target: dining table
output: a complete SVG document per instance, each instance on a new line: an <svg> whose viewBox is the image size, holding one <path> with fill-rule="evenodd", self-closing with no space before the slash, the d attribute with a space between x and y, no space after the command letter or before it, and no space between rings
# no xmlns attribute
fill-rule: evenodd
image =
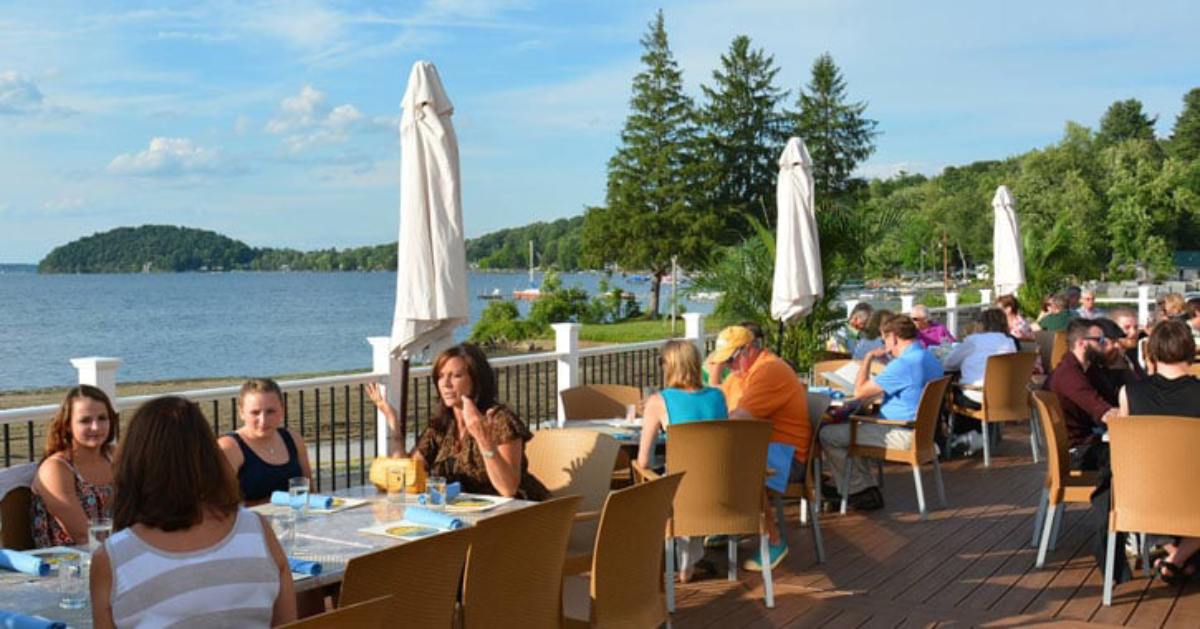
<svg viewBox="0 0 1200 629"><path fill-rule="evenodd" d="M294 588L298 598L322 589L335 587L341 582L347 563L355 557L410 542L401 538L362 532L368 527L403 520L406 508L418 505L418 495L409 494L403 503L393 502L371 485L340 489L327 495L364 502L354 507L330 513L310 513L294 519L294 534L281 535L281 544L290 558L320 563L321 569L318 575L293 574ZM64 609L59 606L60 598L57 575L39 577L0 569L0 610L45 618L65 623L69 627L92 627L90 603L79 609ZM485 511L452 513L469 527L484 519L521 509L536 503L512 498ZM278 534L291 509L284 505L262 504L250 509L267 517Z"/></svg>

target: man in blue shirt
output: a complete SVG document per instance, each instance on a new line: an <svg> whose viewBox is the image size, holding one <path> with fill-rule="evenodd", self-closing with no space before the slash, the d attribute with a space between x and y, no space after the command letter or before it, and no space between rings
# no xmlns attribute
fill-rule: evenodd
<svg viewBox="0 0 1200 629"><path fill-rule="evenodd" d="M944 375L941 362L918 341L918 329L908 315L897 315L881 327L884 346L868 353L862 361L855 385L854 400L864 402L882 395L880 413L883 418L914 421L925 384ZM820 432L820 441L828 459L830 471L841 493L849 491L851 503L863 510L882 507L882 497L866 461L856 460L852 463L849 488L841 487L849 444L849 424L826 425ZM909 428L860 423L856 431L856 444L907 450L910 446L913 433ZM871 364L888 354L893 358L874 379L870 379Z"/></svg>

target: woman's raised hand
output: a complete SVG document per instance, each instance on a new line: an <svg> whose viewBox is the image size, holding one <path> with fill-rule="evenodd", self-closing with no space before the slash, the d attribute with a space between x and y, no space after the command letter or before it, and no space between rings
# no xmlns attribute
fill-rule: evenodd
<svg viewBox="0 0 1200 629"><path fill-rule="evenodd" d="M382 408L389 405L379 389L378 383L370 382L365 385L365 389L366 393L376 407Z"/></svg>
<svg viewBox="0 0 1200 629"><path fill-rule="evenodd" d="M481 413L472 399L467 396L462 396L463 412L463 418L465 427L468 433L478 442L491 444L487 434L485 423L485 415ZM486 415L486 419L490 421L494 417L495 411L495 407L487 411Z"/></svg>

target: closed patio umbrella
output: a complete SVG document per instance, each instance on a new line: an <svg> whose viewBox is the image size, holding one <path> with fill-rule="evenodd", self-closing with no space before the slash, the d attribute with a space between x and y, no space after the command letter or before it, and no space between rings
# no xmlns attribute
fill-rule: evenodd
<svg viewBox="0 0 1200 629"><path fill-rule="evenodd" d="M814 184L812 174L812 160L802 140L793 136L788 142L779 160L780 171L777 181L777 231L773 285L771 304L771 317L783 324L810 313L816 301L823 296L823 283L820 248L814 202Z"/></svg>
<svg viewBox="0 0 1200 629"><path fill-rule="evenodd" d="M1021 239L1014 198L1006 186L1002 185L997 189L992 202L994 210L993 255L992 276L996 296L1016 293L1020 286L1025 283L1025 275Z"/></svg>
<svg viewBox="0 0 1200 629"><path fill-rule="evenodd" d="M402 103L401 130L401 188L396 298L391 337L392 354L403 358L400 418L406 417L408 358L423 353L430 355L451 344L454 328L468 322L467 276L462 216L458 145L451 119L453 107L444 90L436 69L432 63L418 61L413 65Z"/></svg>

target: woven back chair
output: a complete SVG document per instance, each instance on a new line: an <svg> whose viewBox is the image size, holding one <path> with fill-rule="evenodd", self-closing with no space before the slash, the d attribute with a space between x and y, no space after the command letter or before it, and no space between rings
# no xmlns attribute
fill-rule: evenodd
<svg viewBox="0 0 1200 629"><path fill-rule="evenodd" d="M560 392L560 399L566 420L580 420L622 418L626 416L627 405L640 403L642 397L641 392L637 387L613 384L588 384L569 388Z"/></svg>
<svg viewBox="0 0 1200 629"><path fill-rule="evenodd" d="M526 445L525 454L528 461L528 471L536 478L556 497L575 495L582 497L576 522L572 529L567 552L573 559L590 555L596 534L596 517L610 490L614 469L621 447L619 442L611 436L593 430L579 429L538 430Z"/></svg>
<svg viewBox="0 0 1200 629"><path fill-rule="evenodd" d="M1097 481L1096 473L1069 470L1069 442L1063 413L1057 395L1048 391L1036 390L1032 394L1046 442L1047 471L1044 485L1034 521L1032 543L1038 547L1038 552L1035 567L1043 567L1048 549L1055 549L1065 503L1089 503Z"/></svg>
<svg viewBox="0 0 1200 629"><path fill-rule="evenodd" d="M767 451L771 430L770 422L754 420L721 420L671 425L667 427L668 441L666 468L669 473L686 473L675 496L667 546L668 588L668 610L674 608L674 538L723 534L728 536L729 576L736 581L737 563L737 540L739 535L759 535L761 556L768 556L768 542L762 517ZM769 562L764 562L763 571L765 599L768 607L774 607L774 588Z"/></svg>
<svg viewBox="0 0 1200 629"><path fill-rule="evenodd" d="M965 390L982 390L982 409L976 410L954 404L953 412L980 420L983 435L985 468L990 466L991 446L989 435L989 423L1014 422L1028 422L1030 426L1030 444L1034 463L1038 462L1037 431L1033 422L1029 394L1029 385L1038 356L1036 353L1017 352L989 356L986 362L984 379L982 387L960 385Z"/></svg>
<svg viewBox="0 0 1200 629"><path fill-rule="evenodd" d="M789 483L784 494L769 493L776 508L776 518L783 536L786 520L784 514L784 501L799 500L799 521L801 526L811 523L813 541L818 562L823 564L825 557L819 516L822 511L822 495L820 490L821 466L821 456L819 432L823 416L830 406L831 396L824 394L808 392L807 397L807 408L812 429L812 435L809 446L803 483Z"/></svg>
<svg viewBox="0 0 1200 629"><path fill-rule="evenodd" d="M281 626L282 629L342 629L346 628L363 629L382 629L393 625L396 618L390 615L393 597L388 595L349 605L340 606L336 609L295 621Z"/></svg>
<svg viewBox="0 0 1200 629"><path fill-rule="evenodd" d="M477 627L526 629L557 628L561 623L563 565L571 526L580 497L570 496L551 500L483 520L476 525L467 561L462 597L463 627L469 629Z"/></svg>
<svg viewBox="0 0 1200 629"><path fill-rule="evenodd" d="M836 371L852 361L847 357L842 359L833 359L820 361L815 363L812 368L813 377L811 382L815 386L832 386L836 388L836 385L826 379L824 374Z"/></svg>
<svg viewBox="0 0 1200 629"><path fill-rule="evenodd" d="M459 584L461 580L473 529L461 529L431 536L353 558L347 563L342 582L339 606L362 602L382 596L395 595L390 604L389 618L401 618L417 626L449 628L453 624Z"/></svg>
<svg viewBox="0 0 1200 629"><path fill-rule="evenodd" d="M590 572L589 598L591 610L586 625L600 627L657 627L668 621L662 567L660 561L664 530L670 515L672 502L683 474L675 473L611 493L604 504L594 548L583 571ZM578 619L566 618L568 624L584 624Z"/></svg>
<svg viewBox="0 0 1200 629"><path fill-rule="evenodd" d="M1103 599L1104 606L1111 605L1116 533L1132 531L1188 537L1200 537L1200 507L1189 491L1200 483L1200 459L1195 452L1196 444L1200 442L1200 419L1187 417L1153 416L1133 416L1112 419L1107 423L1111 446L1112 480L1112 508L1110 512L1106 550Z"/></svg>
<svg viewBox="0 0 1200 629"><path fill-rule="evenodd" d="M0 469L0 547L16 550L24 550L33 548L31 513L31 502L32 496L30 487L37 468L37 463L28 463Z"/></svg>
<svg viewBox="0 0 1200 629"><path fill-rule="evenodd" d="M843 488L849 488L851 467L849 460L856 457L863 457L892 462L905 463L912 467L919 511L922 519L928 517L919 467L926 462L932 462L940 503L945 506L946 502L937 449L934 440L936 426L951 377L943 377L926 382L919 402L917 414L914 420L891 420L868 416L852 415L850 419L850 440ZM910 446L907 450L856 444L857 427L867 423L894 427L898 429L909 429L913 431ZM847 506L848 496L843 495L841 510L844 515Z"/></svg>

